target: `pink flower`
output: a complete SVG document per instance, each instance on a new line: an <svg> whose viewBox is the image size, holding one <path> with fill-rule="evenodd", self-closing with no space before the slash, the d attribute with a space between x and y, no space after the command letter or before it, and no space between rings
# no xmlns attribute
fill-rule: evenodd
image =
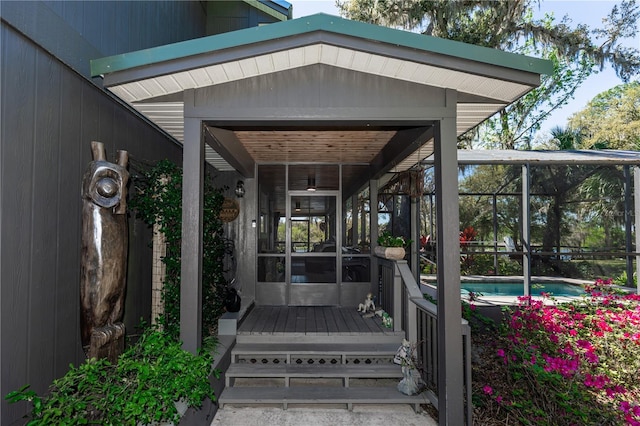
<svg viewBox="0 0 640 426"><path fill-rule="evenodd" d="M491 386L487 385L486 384L483 388L483 392L488 395L492 395L493 394L493 390Z"/></svg>
<svg viewBox="0 0 640 426"><path fill-rule="evenodd" d="M576 341L576 345L581 348L588 350L593 350L592 344L588 341L586 340L580 339Z"/></svg>
<svg viewBox="0 0 640 426"><path fill-rule="evenodd" d="M590 363L593 364L598 364L599 360L599 358L594 352L590 351L584 354L585 359Z"/></svg>
<svg viewBox="0 0 640 426"><path fill-rule="evenodd" d="M628 414L631 408L630 403L627 401L621 401L620 404L620 410L624 412L626 414Z"/></svg>
<svg viewBox="0 0 640 426"><path fill-rule="evenodd" d="M609 398L615 398L616 394L625 394L627 390L623 387L619 385L615 385L606 389L606 393Z"/></svg>
<svg viewBox="0 0 640 426"><path fill-rule="evenodd" d="M499 396L496 397L496 402L499 404L501 404L503 400L503 397L499 395Z"/></svg>
<svg viewBox="0 0 640 426"><path fill-rule="evenodd" d="M497 352L497 356L504 358L505 357L505 353L503 349L498 349Z"/></svg>
<svg viewBox="0 0 640 426"><path fill-rule="evenodd" d="M603 375L593 376L592 375L587 373L585 376L584 384L588 387L592 387L598 389L602 389L606 384L610 382L610 379L606 376Z"/></svg>
<svg viewBox="0 0 640 426"><path fill-rule="evenodd" d="M627 415L626 417L625 415L625 421L626 421L628 425L635 426L640 426L640 421L636 420L631 417L631 415Z"/></svg>

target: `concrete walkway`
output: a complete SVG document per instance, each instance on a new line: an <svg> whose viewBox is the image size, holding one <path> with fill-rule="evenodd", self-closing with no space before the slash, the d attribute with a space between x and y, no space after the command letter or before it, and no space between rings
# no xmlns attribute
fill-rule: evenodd
<svg viewBox="0 0 640 426"><path fill-rule="evenodd" d="M216 413L211 426L343 426L391 426L395 425L410 426L437 426L437 422L425 412L416 414L410 406L386 405L354 405L353 412L343 408L325 408L316 406L312 408L290 408L286 410L270 407L238 407L227 405Z"/></svg>

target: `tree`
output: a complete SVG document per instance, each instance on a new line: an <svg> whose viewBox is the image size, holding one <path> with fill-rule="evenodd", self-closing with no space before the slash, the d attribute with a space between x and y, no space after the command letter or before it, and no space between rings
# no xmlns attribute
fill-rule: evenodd
<svg viewBox="0 0 640 426"><path fill-rule="evenodd" d="M582 141L581 148L591 149L596 148L621 149L640 150L640 81L635 81L627 84L619 85L600 94L593 98L584 109L571 116L569 120L569 127L582 134Z"/></svg>
<svg viewBox="0 0 640 426"><path fill-rule="evenodd" d="M621 167L611 166L607 167L601 167L597 174L586 179L578 190L577 197L583 200L580 211L584 223L588 225L590 229L602 229L604 237L600 243L600 247L609 250L617 244L623 244L623 241L614 241L612 230L623 228L625 218L624 213L625 209L624 202L624 175Z"/></svg>
<svg viewBox="0 0 640 426"><path fill-rule="evenodd" d="M552 15L537 20L533 18L533 6L540 4L537 0L458 1L446 0L338 0L337 5L342 15L351 19L420 32L424 34L512 52L534 55L550 59L554 64L554 73L550 76L543 76L541 86L490 119L482 129L482 138L488 146L506 148L529 147L530 138L551 112L569 101L577 87L592 73L602 69L605 64L609 63L624 82L640 72L640 50L621 46L620 39L635 36L638 30L637 24L640 12L634 0L626 0L613 6L609 15L603 19L602 28L592 29L582 23L572 28L570 19L565 17L558 23ZM474 145L471 137L467 134L460 144Z"/></svg>

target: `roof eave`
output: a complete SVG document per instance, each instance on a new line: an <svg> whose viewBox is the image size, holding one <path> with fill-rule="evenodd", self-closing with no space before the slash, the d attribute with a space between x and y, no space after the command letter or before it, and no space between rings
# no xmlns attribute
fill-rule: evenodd
<svg viewBox="0 0 640 426"><path fill-rule="evenodd" d="M96 77L119 71L152 65L218 50L228 49L256 43L304 34L316 31L322 31L367 39L378 42L411 48L428 52L458 57L463 59L505 67L538 74L550 74L554 68L550 61L439 38L374 25L323 14L317 14L305 17L259 27L255 27L177 43L91 60L91 75Z"/></svg>

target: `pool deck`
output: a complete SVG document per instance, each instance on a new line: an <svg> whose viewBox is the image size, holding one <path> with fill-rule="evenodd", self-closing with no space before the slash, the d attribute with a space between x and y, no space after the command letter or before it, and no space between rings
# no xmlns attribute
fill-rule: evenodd
<svg viewBox="0 0 640 426"><path fill-rule="evenodd" d="M461 280L467 282L480 282L484 281L495 282L523 282L524 278L523 276L504 276L467 275L461 276ZM532 276L531 278L532 282L551 282L556 283L579 284L581 285L593 283L593 280L575 279L571 278L547 276ZM421 281L424 283L428 283L435 282L437 277L433 274L421 274Z"/></svg>

